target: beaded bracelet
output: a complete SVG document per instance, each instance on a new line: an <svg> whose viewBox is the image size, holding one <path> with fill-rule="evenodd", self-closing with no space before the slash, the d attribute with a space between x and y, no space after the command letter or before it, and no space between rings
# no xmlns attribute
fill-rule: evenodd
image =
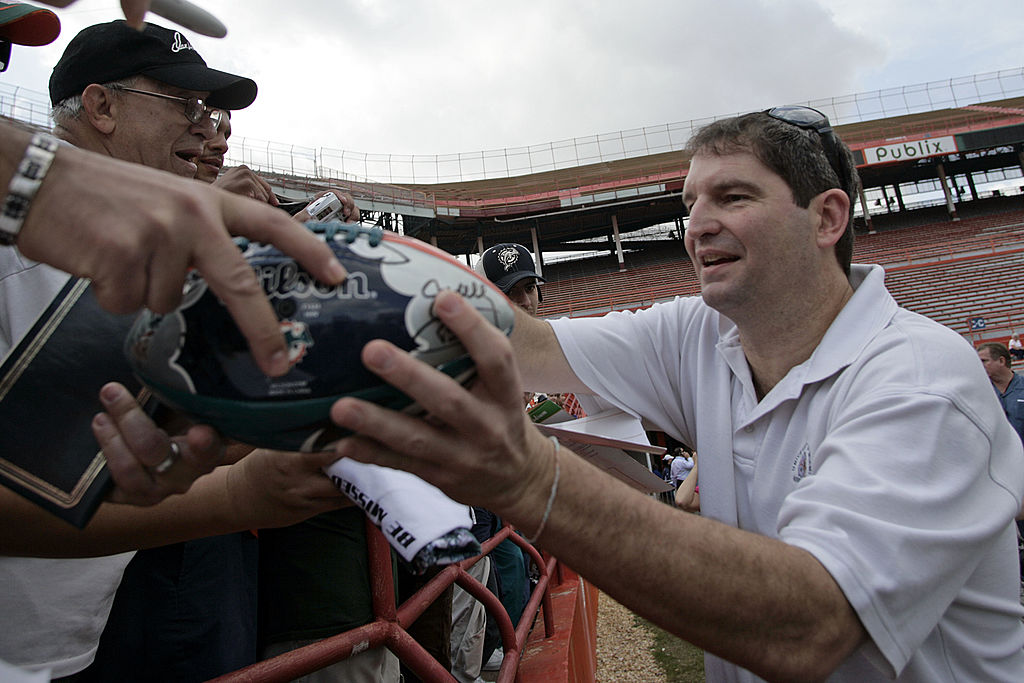
<svg viewBox="0 0 1024 683"><path fill-rule="evenodd" d="M558 457L560 446L558 439L554 436L547 437L554 443L555 447L554 457L555 467L555 473L545 511L537 531L532 538L526 538L527 542L531 544L535 543L540 537L544 530L552 509L553 503L557 492L560 476L560 466Z"/></svg>
<svg viewBox="0 0 1024 683"><path fill-rule="evenodd" d="M32 138L19 165L12 176L8 189L8 194L0 211L0 245L13 245L17 239L35 196L53 160L58 147L58 139L43 133L37 133Z"/></svg>

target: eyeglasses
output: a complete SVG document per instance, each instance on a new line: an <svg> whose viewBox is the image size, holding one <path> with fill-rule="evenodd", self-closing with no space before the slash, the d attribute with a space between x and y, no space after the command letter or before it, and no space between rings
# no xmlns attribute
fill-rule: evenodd
<svg viewBox="0 0 1024 683"><path fill-rule="evenodd" d="M805 130L811 130L818 133L827 160L837 175L841 185L840 189L848 190L849 177L842 159L839 141L826 115L814 108L803 106L781 106L765 110L765 114L772 118Z"/></svg>
<svg viewBox="0 0 1024 683"><path fill-rule="evenodd" d="M199 124L208 115L215 129L219 126L224 114L223 110L209 106L203 99L196 97L186 98L121 86L113 86L112 89L137 94L146 95L158 98L184 103L185 107L184 113L187 119L193 124Z"/></svg>

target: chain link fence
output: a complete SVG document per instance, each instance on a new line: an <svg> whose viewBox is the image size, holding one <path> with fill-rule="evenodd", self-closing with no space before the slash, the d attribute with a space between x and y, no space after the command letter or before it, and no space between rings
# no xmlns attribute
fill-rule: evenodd
<svg viewBox="0 0 1024 683"><path fill-rule="evenodd" d="M461 154L413 155L371 153L322 147L313 148L240 136L233 136L227 162L232 165L244 164L259 171L323 179L396 184L445 183L512 177L681 150L694 131L715 119L708 118L573 138L522 147L493 149ZM1024 67L794 104L806 104L824 112L837 125L964 106L1024 95ZM48 126L48 99L45 93L0 84L0 114L40 126Z"/></svg>

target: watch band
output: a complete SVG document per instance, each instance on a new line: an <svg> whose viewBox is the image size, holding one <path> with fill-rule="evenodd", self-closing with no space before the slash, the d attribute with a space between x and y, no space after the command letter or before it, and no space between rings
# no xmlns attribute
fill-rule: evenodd
<svg viewBox="0 0 1024 683"><path fill-rule="evenodd" d="M11 245L15 244L33 200L55 156L58 146L57 139L47 134L37 133L32 138L19 165L12 176L0 215L0 245Z"/></svg>

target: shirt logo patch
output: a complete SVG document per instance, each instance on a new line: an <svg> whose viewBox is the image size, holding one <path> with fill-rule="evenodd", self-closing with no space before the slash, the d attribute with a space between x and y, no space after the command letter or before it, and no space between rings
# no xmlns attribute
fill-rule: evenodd
<svg viewBox="0 0 1024 683"><path fill-rule="evenodd" d="M805 443L801 448L792 464L792 478L794 482L799 482L808 475L813 474L813 470L809 445Z"/></svg>

